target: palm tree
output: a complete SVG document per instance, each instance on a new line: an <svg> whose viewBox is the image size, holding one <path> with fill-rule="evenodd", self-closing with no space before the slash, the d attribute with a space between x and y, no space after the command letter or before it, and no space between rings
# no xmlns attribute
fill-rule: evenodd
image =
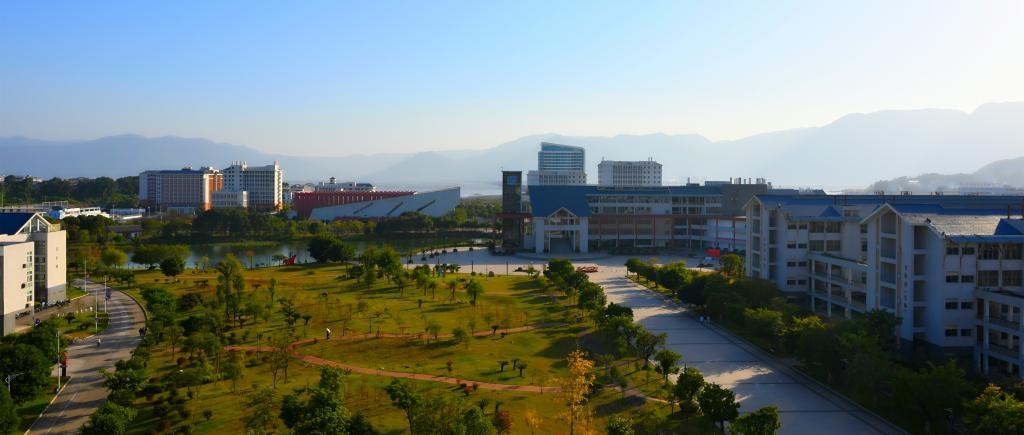
<svg viewBox="0 0 1024 435"><path fill-rule="evenodd" d="M478 296L482 294L484 290L483 286L478 282L474 280L470 280L466 285L466 289L467 293L471 298L471 304L476 305L477 300Z"/></svg>
<svg viewBox="0 0 1024 435"><path fill-rule="evenodd" d="M451 297L449 301L454 302L455 297L455 293L457 289L458 285L458 281L454 279L453 279L446 281L446 285L451 291Z"/></svg>
<svg viewBox="0 0 1024 435"><path fill-rule="evenodd" d="M436 295L436 291L439 286L438 282L437 281L433 279L429 279L426 283L426 285L425 289L429 289L431 292L431 299L435 299Z"/></svg>

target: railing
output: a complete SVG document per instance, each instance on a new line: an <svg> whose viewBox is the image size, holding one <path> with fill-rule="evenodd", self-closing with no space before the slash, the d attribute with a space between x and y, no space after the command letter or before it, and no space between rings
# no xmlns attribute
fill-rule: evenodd
<svg viewBox="0 0 1024 435"><path fill-rule="evenodd" d="M1020 330L1021 325L1019 318L1015 320L1011 318L1007 318L995 316L990 315L989 319L989 323L1001 326L1008 328Z"/></svg>
<svg viewBox="0 0 1024 435"><path fill-rule="evenodd" d="M994 353L1015 359L1019 359L1020 355L1019 353L1019 349L1014 349L1004 346L992 343L989 343L989 349L990 353Z"/></svg>

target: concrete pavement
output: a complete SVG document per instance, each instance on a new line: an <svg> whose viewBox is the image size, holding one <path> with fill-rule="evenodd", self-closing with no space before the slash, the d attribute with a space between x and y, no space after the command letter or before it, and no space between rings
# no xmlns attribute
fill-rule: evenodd
<svg viewBox="0 0 1024 435"><path fill-rule="evenodd" d="M577 265L598 265L598 272L591 274L591 280L603 286L609 301L633 308L635 320L653 332L667 334L666 347L684 356L681 364L698 367L708 380L734 390L741 404L740 413L749 412L767 405L778 406L782 419L781 434L818 434L826 432L831 435L898 434L905 432L894 425L867 412L851 401L787 366L779 360L740 340L727 331L702 324L683 307L625 278L625 256L613 256L608 258L573 261ZM511 270L532 264L539 269L543 261L516 257L492 256L483 250L442 255L438 261L463 265L461 272L469 272L468 265L472 263L476 271L493 271L498 274L504 274L507 262ZM688 264L696 264L698 259L666 256L656 256L662 263L685 258ZM427 264L434 264L439 259L428 259Z"/></svg>
<svg viewBox="0 0 1024 435"><path fill-rule="evenodd" d="M107 301L107 309L109 313L109 325L107 329L96 336L71 345L68 350L69 358L68 375L72 377L69 383L33 424L26 433L51 434L73 434L88 420L89 416L105 402L108 394L102 384L103 378L99 371L103 369L113 370L117 360L127 360L140 341L138 330L143 327L145 318L142 308L133 299L114 289L111 300ZM99 288L101 299L105 291L101 284L89 284L89 289ZM97 347L97 339L101 339L102 345ZM102 310L102 299L100 305Z"/></svg>

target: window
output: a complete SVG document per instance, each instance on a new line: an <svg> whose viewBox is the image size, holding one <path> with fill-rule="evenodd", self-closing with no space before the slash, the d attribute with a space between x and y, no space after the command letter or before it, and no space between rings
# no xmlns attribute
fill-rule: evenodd
<svg viewBox="0 0 1024 435"><path fill-rule="evenodd" d="M946 278L946 282L949 283L955 283L959 282L959 275L955 273L947 273Z"/></svg>
<svg viewBox="0 0 1024 435"><path fill-rule="evenodd" d="M963 275L960 277L962 283L972 283L976 280L975 279L974 275Z"/></svg>
<svg viewBox="0 0 1024 435"><path fill-rule="evenodd" d="M803 279L799 280L798 281L798 285L806 285L807 283L807 281Z"/></svg>
<svg viewBox="0 0 1024 435"><path fill-rule="evenodd" d="M959 248L955 246L948 246L946 249L946 255L959 255Z"/></svg>
<svg viewBox="0 0 1024 435"><path fill-rule="evenodd" d="M811 241L810 242L810 250L814 252L817 252L824 251L825 247L824 241L822 240L813 240Z"/></svg>
<svg viewBox="0 0 1024 435"><path fill-rule="evenodd" d="M841 226L840 223L836 222L830 222L825 224L825 232L830 233L840 233Z"/></svg>
<svg viewBox="0 0 1024 435"><path fill-rule="evenodd" d="M795 243L788 243L787 246L788 249L795 249L797 248L797 244Z"/></svg>
<svg viewBox="0 0 1024 435"><path fill-rule="evenodd" d="M810 232L813 233L824 233L825 231L825 223L821 222L811 222L810 225Z"/></svg>
<svg viewBox="0 0 1024 435"><path fill-rule="evenodd" d="M972 335L972 329L966 328L962 328L964 329L960 329L960 336L967 337L973 336Z"/></svg>
<svg viewBox="0 0 1024 435"><path fill-rule="evenodd" d="M964 310L972 310L973 308L973 302L967 301L960 303L960 308Z"/></svg>
<svg viewBox="0 0 1024 435"><path fill-rule="evenodd" d="M788 280L787 281L787 285L796 285L796 280L790 279Z"/></svg>
<svg viewBox="0 0 1024 435"><path fill-rule="evenodd" d="M945 308L948 310L955 310L959 308L959 303L955 300L947 300L945 303Z"/></svg>
<svg viewBox="0 0 1024 435"><path fill-rule="evenodd" d="M807 262L805 261L800 261L799 263L798 261L798 266L801 267L805 267L807 266Z"/></svg>
<svg viewBox="0 0 1024 435"><path fill-rule="evenodd" d="M987 260L999 259L999 252L998 245L992 244L982 244L981 246L980 259Z"/></svg>
<svg viewBox="0 0 1024 435"><path fill-rule="evenodd" d="M789 261L788 263L787 261L787 266L790 267L795 267L797 266L797 262L793 261Z"/></svg>
<svg viewBox="0 0 1024 435"><path fill-rule="evenodd" d="M976 248L968 246L970 247L963 247L962 252L963 255L975 255L975 249Z"/></svg>
<svg viewBox="0 0 1024 435"><path fill-rule="evenodd" d="M956 337L958 332L959 331L955 328L949 328L945 329L945 336L948 337Z"/></svg>
<svg viewBox="0 0 1024 435"><path fill-rule="evenodd" d="M826 250L829 251L840 251L841 249L841 245L840 240L830 240L826 241Z"/></svg>
<svg viewBox="0 0 1024 435"><path fill-rule="evenodd" d="M798 229L802 230L806 230L808 229L808 225L806 224L800 224L798 227Z"/></svg>
<svg viewBox="0 0 1024 435"><path fill-rule="evenodd" d="M1008 271L1003 271L1003 279L1002 286L1021 286L1022 282L1022 270L1010 270Z"/></svg>
<svg viewBox="0 0 1024 435"><path fill-rule="evenodd" d="M977 284L980 286L998 286L999 276L999 271L991 270L982 270L977 272Z"/></svg>
<svg viewBox="0 0 1024 435"><path fill-rule="evenodd" d="M1004 259L1021 259L1022 257L1021 245L1017 244L1013 244L1009 245L1006 245L1004 253L1005 254Z"/></svg>
<svg viewBox="0 0 1024 435"><path fill-rule="evenodd" d="M805 249L807 248L807 244L805 243L799 243L798 246L799 249Z"/></svg>
<svg viewBox="0 0 1024 435"><path fill-rule="evenodd" d="M795 224L788 224L787 227L787 229L791 230L795 230L797 229L797 225Z"/></svg>

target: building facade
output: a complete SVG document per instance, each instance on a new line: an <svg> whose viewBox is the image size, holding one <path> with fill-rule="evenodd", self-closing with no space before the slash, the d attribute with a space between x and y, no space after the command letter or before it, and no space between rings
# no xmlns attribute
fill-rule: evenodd
<svg viewBox="0 0 1024 435"><path fill-rule="evenodd" d="M538 153L538 169L534 171L529 171L527 175L527 182L528 186L541 185L584 185L587 181L585 166L585 151L583 147L542 142L540 151Z"/></svg>
<svg viewBox="0 0 1024 435"><path fill-rule="evenodd" d="M240 191L226 190L226 189L211 193L211 204L213 209L232 208L248 208L249 204L247 191Z"/></svg>
<svg viewBox="0 0 1024 435"><path fill-rule="evenodd" d="M746 275L771 280L784 291L808 294L812 310L825 317L846 317L875 310L890 311L902 320L896 332L904 351L946 358L972 356L979 372L1021 376L1024 351L1020 341L1024 333L1021 312L1024 307L1024 259L1024 222L1020 215L1024 196L842 196L810 198L781 195L758 195L747 204L750 246L747 253Z"/></svg>
<svg viewBox="0 0 1024 435"><path fill-rule="evenodd" d="M753 194L768 192L767 184L721 184L630 188L603 187L591 185L575 186L535 186L530 188L520 211L503 209L504 221L515 219L518 213L523 222L522 241L517 248L538 252L567 253L600 250L659 249L701 251L710 247L730 251L743 251L746 247L746 224L742 206ZM503 227L513 224L503 221Z"/></svg>
<svg viewBox="0 0 1024 435"><path fill-rule="evenodd" d="M461 203L460 188L456 187L431 192L400 194L402 192L389 192L395 195L374 199L335 205L330 205L313 208L310 212L310 218L322 221L332 221L338 219L384 219L398 217L406 213L419 213L433 217L440 217L453 211ZM359 194L369 196L382 194L388 192L313 192L312 195L335 194ZM295 201L300 201L298 196Z"/></svg>
<svg viewBox="0 0 1024 435"><path fill-rule="evenodd" d="M212 206L212 194L224 188L224 178L222 173L210 167L205 167L199 169L185 168L178 170L155 170L142 172L139 176L139 196L142 203L151 207L158 207L193 208L197 210L209 210Z"/></svg>
<svg viewBox="0 0 1024 435"><path fill-rule="evenodd" d="M416 192L410 191L316 191L312 192L298 192L293 195L293 208L299 217L308 218L311 216L314 209L333 206L365 202L385 199L390 198L412 195Z"/></svg>
<svg viewBox="0 0 1024 435"><path fill-rule="evenodd" d="M224 190L238 192L247 192L248 206L255 209L266 210L280 210L283 206L283 171L278 163L262 166L250 166L245 162L236 162L223 170L224 184Z"/></svg>
<svg viewBox="0 0 1024 435"><path fill-rule="evenodd" d="M39 213L0 213L0 284L2 325L0 336L14 332L14 319L18 313L32 309L35 303L52 303L67 300L66 291L66 232L60 229L59 224L51 224Z"/></svg>
<svg viewBox="0 0 1024 435"><path fill-rule="evenodd" d="M613 186L626 187L656 187L662 185L662 165L652 159L644 161L618 161L602 160L598 166L598 185L609 187Z"/></svg>

